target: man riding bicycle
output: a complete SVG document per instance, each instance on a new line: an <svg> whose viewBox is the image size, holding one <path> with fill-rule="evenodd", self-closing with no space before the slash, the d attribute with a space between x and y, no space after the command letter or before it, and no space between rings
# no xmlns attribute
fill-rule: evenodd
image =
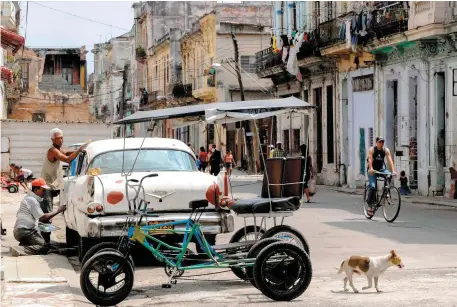
<svg viewBox="0 0 457 307"><path fill-rule="evenodd" d="M394 165L390 151L387 147L384 147L384 137L376 137L376 145L370 148L368 155L368 169L369 189L366 202L370 205L368 212L369 214L373 214L373 206L375 202L373 195L375 195L376 182L377 172L385 174L389 174L389 171L385 169L385 158L386 156L389 163L389 166L392 171L392 175L396 176Z"/></svg>

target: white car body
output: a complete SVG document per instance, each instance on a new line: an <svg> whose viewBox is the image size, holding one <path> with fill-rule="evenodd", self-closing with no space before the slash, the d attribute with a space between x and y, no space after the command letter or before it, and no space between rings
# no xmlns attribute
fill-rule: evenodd
<svg viewBox="0 0 457 307"><path fill-rule="evenodd" d="M120 171L108 171L110 168L98 168L99 174L94 176L87 174L94 170L93 166L104 165L121 169L123 155L129 159L137 155L138 151L146 156L153 153L160 158L176 159L177 163L187 163L187 153L191 162L195 165L195 156L189 147L179 140L160 138L127 138L125 139L112 139L92 142L87 147L85 151L78 156L76 175L64 178L64 186L60 194L60 203L68 206L64 216L67 228L77 232L80 238L95 238L117 237L121 235L127 217L131 216L126 193L126 178ZM192 169L183 171L152 170L133 171L127 178L140 180L148 174L155 173L157 177L146 178L143 182L148 211L160 217L148 217L143 219L145 224L151 221L169 221L184 220L189 218L191 210L189 206L189 201L206 199L206 190L215 183L223 190L223 173L217 177L199 171L192 165ZM199 220L203 233L215 235L221 233L232 232L234 227L233 215L226 211L218 209L210 204ZM134 166L140 165L145 166L161 163L156 160L151 161L139 156ZM128 188L128 198L132 200L135 194L134 189ZM101 206L103 210L91 212L90 208L96 208ZM185 225L177 225L174 229L185 229ZM123 172L130 172L127 166Z"/></svg>

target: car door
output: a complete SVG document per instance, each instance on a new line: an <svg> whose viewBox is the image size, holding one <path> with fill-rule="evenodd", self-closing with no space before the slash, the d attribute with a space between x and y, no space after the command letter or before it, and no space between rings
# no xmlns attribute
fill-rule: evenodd
<svg viewBox="0 0 457 307"><path fill-rule="evenodd" d="M69 227L76 230L75 211L76 209L72 200L72 197L74 197L75 184L76 184L78 176L80 176L81 170L82 165L83 165L86 158L85 152L79 154L77 158L75 158L76 163L70 163L69 176L64 179L64 186L63 193L64 195L63 204L67 205L67 209L64 213L65 220L66 220Z"/></svg>

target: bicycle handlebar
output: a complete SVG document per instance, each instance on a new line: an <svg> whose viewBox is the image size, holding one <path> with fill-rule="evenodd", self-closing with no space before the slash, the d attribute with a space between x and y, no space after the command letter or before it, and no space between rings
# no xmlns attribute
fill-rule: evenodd
<svg viewBox="0 0 457 307"><path fill-rule="evenodd" d="M134 189L136 193L134 199L133 197L134 213L137 209L136 206L136 201L142 188L142 184L144 179L149 178L156 177L159 175L156 173L152 173L141 178L141 180L139 181L136 179L128 179L126 182L127 186L128 186ZM131 185L129 184L130 182L137 183L139 182L139 184L137 185ZM131 211L130 199L129 201L128 199L129 205L129 211ZM147 204L145 201L145 206L146 208ZM137 190L135 187L136 186L139 188ZM127 195L128 193L128 187L127 189ZM144 192L144 187L143 190Z"/></svg>

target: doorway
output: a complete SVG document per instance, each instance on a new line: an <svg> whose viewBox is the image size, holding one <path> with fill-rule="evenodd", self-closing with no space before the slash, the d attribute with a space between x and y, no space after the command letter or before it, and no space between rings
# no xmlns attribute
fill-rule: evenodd
<svg viewBox="0 0 457 307"><path fill-rule="evenodd" d="M446 148L445 137L446 118L445 113L446 108L445 97L445 76L444 72L438 72L436 76L436 106L437 110L436 123L437 142L436 147L437 174L437 179L436 186L443 187L445 186L445 173L444 169L446 165L445 148Z"/></svg>
<svg viewBox="0 0 457 307"><path fill-rule="evenodd" d="M349 125L348 90L348 80L344 79L342 82L341 108L342 112L342 158L341 162L345 167L346 170L349 165ZM342 185L347 183L346 173L345 176L341 181Z"/></svg>
<svg viewBox="0 0 457 307"><path fill-rule="evenodd" d="M392 154L395 154L396 150L396 146L398 135L398 126L397 122L398 108L398 80L387 81L386 95L385 106L385 120L386 124L385 131L385 136L386 147L390 149Z"/></svg>
<svg viewBox="0 0 457 307"><path fill-rule="evenodd" d="M313 98L314 96L314 105L317 107L315 119L314 123L316 128L316 132L315 136L316 142L316 161L317 173L321 173L323 168L323 154L322 131L322 88L315 88Z"/></svg>
<svg viewBox="0 0 457 307"><path fill-rule="evenodd" d="M411 77L409 82L410 88L409 126L409 181L411 189L418 189L418 146L417 134L418 130L417 123L418 114L417 107L417 92L418 94L417 85L417 77Z"/></svg>

